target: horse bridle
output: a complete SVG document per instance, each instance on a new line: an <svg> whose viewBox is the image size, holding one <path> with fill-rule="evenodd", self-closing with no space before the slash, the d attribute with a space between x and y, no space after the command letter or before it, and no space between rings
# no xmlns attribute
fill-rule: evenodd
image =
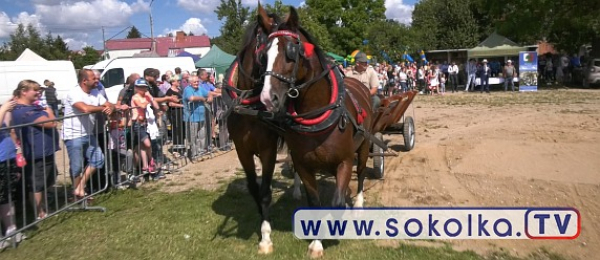
<svg viewBox="0 0 600 260"><path fill-rule="evenodd" d="M261 78L267 76L267 75L272 76L285 83L288 84L288 89L287 93L288 97L294 99L298 97L301 89L311 85L326 76L331 68L325 69L322 74L314 78L307 82L297 85L296 84L297 79L296 76L298 72L299 66L300 52L304 57L304 46L299 34L288 30L277 30L269 35L267 49L271 46L273 37L282 37L291 38L296 41L296 43L289 41L286 45L285 51L286 59L292 60L294 63L294 68L291 76L289 77L273 71L265 71Z"/></svg>

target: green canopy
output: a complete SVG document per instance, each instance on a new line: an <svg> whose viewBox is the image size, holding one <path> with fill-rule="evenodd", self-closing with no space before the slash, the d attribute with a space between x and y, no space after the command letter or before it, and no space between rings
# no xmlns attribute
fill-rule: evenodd
<svg viewBox="0 0 600 260"><path fill-rule="evenodd" d="M468 50L468 56L471 58L493 57L504 56L518 56L520 51L525 51L529 48L519 46L518 44L503 36L494 32L483 41L476 47Z"/></svg>
<svg viewBox="0 0 600 260"><path fill-rule="evenodd" d="M327 52L327 55L333 58L337 62L344 62L344 57L338 55L331 52Z"/></svg>
<svg viewBox="0 0 600 260"><path fill-rule="evenodd" d="M209 52L204 55L200 60L195 63L196 68L215 68L217 75L222 74L224 75L226 71L234 60L235 60L235 56L227 53L221 50L220 48L213 44Z"/></svg>

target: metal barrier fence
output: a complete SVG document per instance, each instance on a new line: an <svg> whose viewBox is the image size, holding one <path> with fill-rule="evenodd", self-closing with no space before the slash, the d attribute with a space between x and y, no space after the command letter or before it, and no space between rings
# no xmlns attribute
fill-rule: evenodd
<svg viewBox="0 0 600 260"><path fill-rule="evenodd" d="M233 148L228 136L224 112L227 108L221 98L217 96L211 104L205 104L205 114L204 123L196 122L189 114L185 115L183 109L170 109L155 118L152 110L137 108L115 111L109 116L95 113L81 114L44 121L0 128L0 149L11 144L22 144L23 157L17 156L0 162L0 221L2 228L0 235L0 249L10 246L15 247L24 237L23 232L47 218L66 211L106 211L103 207L93 206L93 197L112 188L121 189L133 186L151 180L159 180L165 177L164 173L174 173L179 169L198 158L211 157L218 151L227 151ZM141 123L130 119L144 112L147 119ZM20 158L26 162L25 166L19 167ZM95 122L98 127L90 127L90 122ZM0 150L0 159L4 156ZM76 183L86 183L80 186Z"/></svg>

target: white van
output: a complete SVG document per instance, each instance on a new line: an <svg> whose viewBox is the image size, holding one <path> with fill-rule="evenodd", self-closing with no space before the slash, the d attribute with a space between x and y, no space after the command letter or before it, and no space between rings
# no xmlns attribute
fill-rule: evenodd
<svg viewBox="0 0 600 260"><path fill-rule="evenodd" d="M162 76L168 69L174 72L175 67L179 67L183 71L188 71L191 73L196 69L192 57L120 57L102 61L92 66L85 66L87 68L101 71L101 76L100 80L105 87L109 102L116 103L120 92L128 76L133 73L137 73L143 76L143 73L146 68L153 68L158 69Z"/></svg>
<svg viewBox="0 0 600 260"><path fill-rule="evenodd" d="M71 61L2 61L0 64L0 105L12 98L13 91L17 88L19 82L23 80L28 79L35 81L43 86L43 82L47 79L55 83L55 87L57 90L57 95L60 100L64 100L64 98L69 91L77 85L77 77L75 68Z"/></svg>

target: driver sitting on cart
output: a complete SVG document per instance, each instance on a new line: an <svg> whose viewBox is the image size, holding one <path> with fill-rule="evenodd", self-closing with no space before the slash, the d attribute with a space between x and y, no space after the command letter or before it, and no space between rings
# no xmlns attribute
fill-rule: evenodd
<svg viewBox="0 0 600 260"><path fill-rule="evenodd" d="M368 62L367 55L363 52L359 52L355 57L356 65L347 73L346 77L354 78L358 80L366 86L370 91L371 99L373 107L373 111L377 111L381 103L378 93L379 82L377 74L373 68L368 66Z"/></svg>

